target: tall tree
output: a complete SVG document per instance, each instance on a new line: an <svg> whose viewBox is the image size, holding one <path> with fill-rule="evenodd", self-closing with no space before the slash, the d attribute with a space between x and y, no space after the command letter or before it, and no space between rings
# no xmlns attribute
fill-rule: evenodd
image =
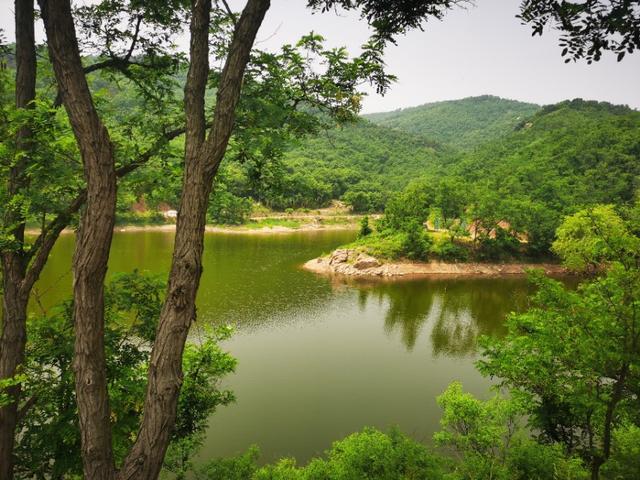
<svg viewBox="0 0 640 480"><path fill-rule="evenodd" d="M85 476L94 479L130 478L154 479L158 477L176 415L176 405L182 379L181 360L189 328L195 317L195 299L202 270L202 257L205 216L213 181L224 155L232 132L244 74L255 38L269 5L269 0L249 0L237 21L219 80L213 121L208 125L205 115L205 95L209 75L209 33L211 26L212 0L194 0L191 5L190 42L190 64L185 89L186 135L183 183L174 250L166 298L161 314L150 363L143 418L136 442L120 469L116 472L110 439L109 410L104 360L103 317L103 286L115 210L115 165L109 135L96 110L84 78L69 0L40 0L54 70L82 156L87 188L87 204L83 213L74 259L75 371ZM427 16L438 16L455 2L447 0L425 2L403 2L401 7L390 8L394 2L309 2L313 6L326 9L338 3L347 8L362 8L363 14L377 29L377 36L366 51L368 56L360 73L384 92L390 79L378 69L367 65L381 65L381 48L396 34L420 25Z"/></svg>
<svg viewBox="0 0 640 480"><path fill-rule="evenodd" d="M485 340L484 360L479 363L480 371L500 379L500 384L509 387L514 397L524 399L530 412L529 421L544 441L563 443L568 452L579 454L589 466L592 480L600 479L600 470L613 454L615 429L638 425L638 392L640 384L640 269L640 237L635 235L638 206L631 210L627 218L620 217L612 206L601 206L581 211L570 217L559 227L554 249L563 259L566 266L574 270L598 272L595 279L583 282L575 291L540 275L535 277L539 290L529 311L511 316L507 322L508 334L504 339Z"/></svg>
<svg viewBox="0 0 640 480"><path fill-rule="evenodd" d="M16 23L16 77L15 81L16 109L7 113L5 127L10 134L2 137L3 155L0 165L7 179L0 189L2 197L2 217L0 251L3 264L3 321L1 326L0 355L0 385L9 400L0 406L0 479L11 478L14 430L31 402L20 403L20 366L23 360L26 335L26 313L30 294L60 233L68 226L87 198L87 191L75 177L75 151L61 149L57 137L66 134L66 122L51 106L58 107L62 97L47 99L46 86L40 94L36 90L36 48L33 37L35 16L33 1L16 1L15 13ZM84 74L106 70L126 77L128 81L141 83L138 78L143 74L151 77L145 88L161 82L172 69L170 56L159 54L166 43L164 31L159 28L161 40L150 42L142 33L145 23L139 9L129 9L121 2L111 3L120 8L110 13L111 17L122 18L122 11L131 11L129 28L119 28L119 41L113 41L114 33L110 33L107 55L99 55L100 60L82 69ZM115 170L118 178L136 169L161 151L168 141L182 133L184 128L154 127L145 137L148 149L120 153L121 165ZM26 221L36 215L42 220L41 233L33 241L24 236ZM99 15L85 11L86 17L96 19L91 25L100 26ZM151 62L143 54L133 59L133 53L142 51L149 55ZM93 41L105 35L100 31L93 34ZM113 47L126 42L126 47L120 51ZM3 55L12 55L10 49L4 48ZM165 121L165 116L157 115L158 121ZM148 24L155 21L144 18ZM135 64L135 75L131 67Z"/></svg>
<svg viewBox="0 0 640 480"><path fill-rule="evenodd" d="M82 437L84 469L87 478L111 478L113 469L112 442L109 424L110 414L104 353L104 281L115 218L116 198L115 161L111 139L95 108L82 65L69 1L42 1L41 5L51 59L55 74L82 158L87 189L87 200L77 235L77 244L73 261L74 317L76 333L74 367L76 378L76 393Z"/></svg>
<svg viewBox="0 0 640 480"><path fill-rule="evenodd" d="M11 245L1 251L3 275L3 315L2 334L0 338L0 379L10 379L15 375L24 358L27 306L30 290L33 284L32 278L27 279L28 258L23 248L25 229L25 220L18 205L13 208L7 208L3 221L10 229L9 236ZM15 101L17 109L31 109L35 100L36 80L36 57L34 31L34 6L32 0L16 0L15 5L16 49L16 92ZM12 400L8 404L0 407L0 480L12 478L13 464L12 456L14 437L18 414L18 400L20 393L20 384L16 383L7 390ZM10 168L7 189L8 194L13 197L24 187L27 181L26 170L29 163L31 129L25 124L17 133L16 145L21 153L17 155Z"/></svg>

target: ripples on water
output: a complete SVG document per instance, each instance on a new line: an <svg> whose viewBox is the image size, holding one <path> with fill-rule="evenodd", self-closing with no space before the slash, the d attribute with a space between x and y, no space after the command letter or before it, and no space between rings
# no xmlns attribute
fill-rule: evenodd
<svg viewBox="0 0 640 480"><path fill-rule="evenodd" d="M283 235L241 235L207 234L205 243L204 272L198 299L198 323L229 323L236 327L236 335L224 345L240 362L237 372L225 384L236 392L237 404L222 409L213 416L202 458L240 453L252 444L259 444L265 461L289 455L303 462L327 449L332 441L368 425L386 428L395 424L419 440L429 441L441 415L434 398L453 380L461 380L468 390L486 397L490 383L475 371L476 345L479 335L502 335L504 315L525 305L528 288L524 279L416 279L392 282L372 282L332 280L299 269L300 264L354 238L353 232L315 232ZM174 235L162 232L133 232L115 234L109 273L136 269L167 274ZM70 266L73 237L62 237L38 286L43 305L53 305L69 295L71 285Z"/></svg>

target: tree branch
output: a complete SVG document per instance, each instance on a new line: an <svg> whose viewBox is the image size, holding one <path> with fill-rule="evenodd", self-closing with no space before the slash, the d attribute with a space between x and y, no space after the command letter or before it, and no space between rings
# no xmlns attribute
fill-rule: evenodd
<svg viewBox="0 0 640 480"><path fill-rule="evenodd" d="M232 20L235 27L237 24L237 17L230 8L227 1L226 0L222 0L222 2L229 16Z"/></svg>
<svg viewBox="0 0 640 480"><path fill-rule="evenodd" d="M86 200L87 192L86 188L80 191L67 207L52 220L48 224L37 238L32 247L29 256L32 261L28 269L21 289L25 292L29 292L39 277L50 253L60 234L69 224L74 215L78 212ZM166 132L146 151L139 156L135 161L116 169L116 176L120 178L134 171L145 164L160 151L162 147L185 132L184 126Z"/></svg>

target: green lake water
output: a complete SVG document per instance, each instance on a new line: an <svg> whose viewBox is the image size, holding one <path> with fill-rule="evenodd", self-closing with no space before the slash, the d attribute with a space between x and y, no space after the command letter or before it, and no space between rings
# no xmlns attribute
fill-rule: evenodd
<svg viewBox="0 0 640 480"><path fill-rule="evenodd" d="M303 462L327 449L333 441L369 425L384 429L396 425L415 438L427 442L438 428L440 411L434 399L451 381L460 380L467 390L484 397L489 395L489 382L474 369L478 335L502 335L505 314L526 304L527 287L525 279L418 279L389 282L362 282L334 280L301 270L300 264L354 238L354 232L330 231L287 234L257 235L206 234L204 269L198 300L198 323L228 323L236 327L235 335L223 346L239 360L237 371L224 384L235 392L238 402L215 413L200 458L237 454L257 443L266 461L290 455ZM121 232L114 235L109 273L136 269L162 273L168 272L174 235L166 232ZM38 285L41 306L48 308L68 296L71 289L70 263L73 247L73 235L62 236Z"/></svg>

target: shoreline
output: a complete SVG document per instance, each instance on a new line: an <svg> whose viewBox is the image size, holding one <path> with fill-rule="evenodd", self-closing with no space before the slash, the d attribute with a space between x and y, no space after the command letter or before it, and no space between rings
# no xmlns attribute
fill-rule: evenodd
<svg viewBox="0 0 640 480"><path fill-rule="evenodd" d="M315 258L306 262L302 267L305 270L324 275L362 278L367 279L379 278L390 279L408 277L431 276L438 276L493 277L526 275L527 271L533 269L542 269L548 275L560 276L569 274L568 270L559 264L549 263L479 263L475 262L463 263L450 263L438 261L420 262L401 261L384 263L373 257L353 250L338 249L329 256Z"/></svg>
<svg viewBox="0 0 640 480"><path fill-rule="evenodd" d="M332 224L326 225L314 223L309 223L294 227L278 226L278 225L253 228L246 225L231 226L213 225L205 225L205 233L241 234L245 235L257 234L255 235L270 234L282 234L304 232L329 231L349 230L353 231L358 229L358 225L354 223L336 224ZM164 232L175 232L176 224L161 224L159 225L117 225L113 228L114 233L141 232L151 231ZM40 229L35 228L25 229L25 233L29 235L39 235ZM75 229L65 228L60 234L71 234L75 233Z"/></svg>

